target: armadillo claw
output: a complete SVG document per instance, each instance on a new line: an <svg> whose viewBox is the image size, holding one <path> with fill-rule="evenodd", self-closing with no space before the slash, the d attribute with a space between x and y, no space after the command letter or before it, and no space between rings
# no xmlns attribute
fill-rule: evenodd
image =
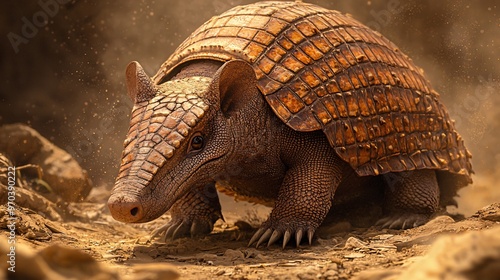
<svg viewBox="0 0 500 280"><path fill-rule="evenodd" d="M283 243L282 248L284 249L286 245L289 241L291 236L291 234L289 230L286 230L284 234L283 241Z"/></svg>
<svg viewBox="0 0 500 280"><path fill-rule="evenodd" d="M312 245L312 242L315 231L314 229L308 229L307 234L308 232L308 239L309 245Z"/></svg>
<svg viewBox="0 0 500 280"><path fill-rule="evenodd" d="M171 239L176 240L174 239L178 238L189 235L191 226L185 221L184 220L181 224L176 227L172 234Z"/></svg>
<svg viewBox="0 0 500 280"><path fill-rule="evenodd" d="M424 214L408 213L403 213L401 214L395 214L378 220L375 226L380 226L381 228L398 229L408 229L423 225L429 220L429 216Z"/></svg>
<svg viewBox="0 0 500 280"><path fill-rule="evenodd" d="M251 246L256 243L256 249L262 244L267 243L267 247L269 247L278 241L283 236L282 248L284 249L294 234L296 242L296 247L299 247L305 232L307 232L307 234L309 245L311 245L315 231L315 229L310 227L306 229L301 227L296 230L286 229L287 230L273 229L272 227L262 226L253 236L247 246Z"/></svg>
<svg viewBox="0 0 500 280"><path fill-rule="evenodd" d="M303 236L303 232L302 229L298 229L300 230L297 230L296 235L296 247L299 247Z"/></svg>
<svg viewBox="0 0 500 280"><path fill-rule="evenodd" d="M264 233L265 229L266 228L261 228L257 230L257 231L252 237L247 246L249 247L250 246L258 240L259 240L263 233Z"/></svg>
<svg viewBox="0 0 500 280"><path fill-rule="evenodd" d="M154 230L153 231L150 235L150 240L158 238L160 242L165 242L168 230L172 228L170 224L168 223Z"/></svg>
<svg viewBox="0 0 500 280"><path fill-rule="evenodd" d="M274 230L274 231L269 239L267 246L268 247L273 244L283 235L280 231Z"/></svg>
<svg viewBox="0 0 500 280"><path fill-rule="evenodd" d="M260 238L256 245L256 248L258 248L260 244L261 244L266 241L270 238L273 231L271 230L273 229L268 228Z"/></svg>
<svg viewBox="0 0 500 280"><path fill-rule="evenodd" d="M213 227L213 223L208 219L184 219L174 219L165 225L155 230L151 234L151 239L159 238L159 242L166 242L166 240L174 240L178 238L185 237L194 237L208 234L212 231Z"/></svg>

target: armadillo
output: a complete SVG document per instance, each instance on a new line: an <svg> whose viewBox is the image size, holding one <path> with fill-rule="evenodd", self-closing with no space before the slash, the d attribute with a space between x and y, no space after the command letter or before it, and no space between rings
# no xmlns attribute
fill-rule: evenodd
<svg viewBox="0 0 500 280"><path fill-rule="evenodd" d="M273 244L281 239L284 248L293 237L298 247L304 236L311 243L316 230L336 203L375 190L383 195L384 216L378 221L381 226L393 228L408 228L421 225L444 206L455 203L453 197L459 188L471 183L471 156L440 98L418 67L389 40L349 16L308 3L279 1L239 6L212 18L191 34L166 61L151 79L137 62L132 62L126 70L128 93L134 103L118 176L108 204L112 216L121 222L149 222L169 210L173 219L161 230L165 237L193 236L210 233L215 222L223 216L216 189L239 199L272 206L271 214L250 240L249 245Z"/></svg>

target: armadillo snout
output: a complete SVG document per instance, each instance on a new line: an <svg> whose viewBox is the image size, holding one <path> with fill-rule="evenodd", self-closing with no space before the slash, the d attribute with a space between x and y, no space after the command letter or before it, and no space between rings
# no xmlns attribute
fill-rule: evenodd
<svg viewBox="0 0 500 280"><path fill-rule="evenodd" d="M141 203L139 199L135 196L127 194L113 194L108 201L108 207L110 210L112 217L118 221L131 223L138 222L143 218L144 214L143 208Z"/></svg>

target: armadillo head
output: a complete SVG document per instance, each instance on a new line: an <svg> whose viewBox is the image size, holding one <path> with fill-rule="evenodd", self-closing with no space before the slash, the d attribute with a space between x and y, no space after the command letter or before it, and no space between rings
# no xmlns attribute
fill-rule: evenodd
<svg viewBox="0 0 500 280"><path fill-rule="evenodd" d="M126 71L128 93L134 102L129 129L124 145L120 169L108 205L112 215L116 220L127 222L145 222L155 219L167 211L175 202L192 188L212 182L214 177L224 165L224 161L231 147L231 138L227 130L227 116L222 113L221 106L224 95L231 100L230 94L219 93L228 91L220 86L229 83L237 68L241 68L241 62L225 63L213 77L194 76L170 81L157 85L149 78L137 62L131 62ZM246 71L254 71L245 63Z"/></svg>

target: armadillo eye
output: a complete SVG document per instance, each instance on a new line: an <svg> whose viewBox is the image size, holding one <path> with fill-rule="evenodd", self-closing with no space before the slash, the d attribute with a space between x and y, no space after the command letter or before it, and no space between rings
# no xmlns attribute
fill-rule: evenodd
<svg viewBox="0 0 500 280"><path fill-rule="evenodd" d="M193 137L191 141L191 149L194 150L199 150L203 148L204 144L204 140L203 136L199 135L197 135Z"/></svg>

